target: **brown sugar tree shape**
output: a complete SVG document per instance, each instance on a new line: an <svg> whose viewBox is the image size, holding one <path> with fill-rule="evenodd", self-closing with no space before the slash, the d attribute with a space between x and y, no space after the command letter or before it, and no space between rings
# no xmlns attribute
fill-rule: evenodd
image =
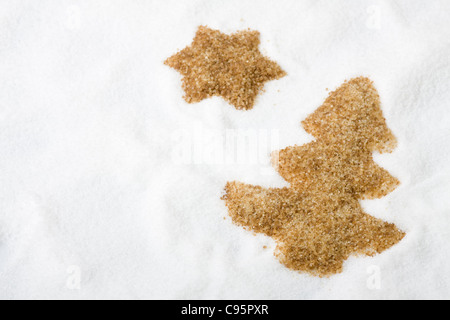
<svg viewBox="0 0 450 320"><path fill-rule="evenodd" d="M166 60L165 64L173 68L182 74L183 78L184 99L189 103L196 103L213 96L220 96L240 110L248 110L253 108L256 98L266 82L284 77L286 73L274 62L263 56L259 50L260 34L256 31L241 31L231 35L228 35L201 25L198 30L191 46L186 48Z"/></svg>
<svg viewBox="0 0 450 320"><path fill-rule="evenodd" d="M402 240L405 234L394 225L375 218L365 213L360 204L360 199L372 199L384 197L399 185L399 181L374 162L372 155L373 151L390 152L396 147L396 139L386 124L380 106L379 96L371 81L366 78L357 78L345 83L328 97L324 104L303 122L303 128L317 139L307 145L290 147L274 154L273 161L280 175L290 183L290 187L279 189L268 189L258 186L247 185L239 182L229 182L226 187L225 201L233 222L249 230L272 237L277 243L275 254L286 267L318 276L329 276L343 271L343 262L353 255L367 255L372 256L390 248Z"/></svg>

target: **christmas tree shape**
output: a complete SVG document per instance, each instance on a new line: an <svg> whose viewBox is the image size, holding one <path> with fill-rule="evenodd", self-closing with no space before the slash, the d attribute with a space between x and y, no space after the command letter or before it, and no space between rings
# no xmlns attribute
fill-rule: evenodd
<svg viewBox="0 0 450 320"><path fill-rule="evenodd" d="M379 94L369 79L361 77L347 82L329 96L325 103L302 123L305 130L317 139L304 146L289 147L273 155L273 164L281 176L290 183L290 187L279 189L268 189L236 182L227 183L224 198L231 217L234 223L256 233L261 233L273 238L277 244L275 255L287 268L323 277L342 272L344 261L353 255L376 255L394 246L404 238L405 234L394 225L378 219L365 213L360 204L360 200L381 198L390 193L399 185L399 181L373 161L373 152L392 152L396 145L396 139L388 127L381 111Z"/></svg>

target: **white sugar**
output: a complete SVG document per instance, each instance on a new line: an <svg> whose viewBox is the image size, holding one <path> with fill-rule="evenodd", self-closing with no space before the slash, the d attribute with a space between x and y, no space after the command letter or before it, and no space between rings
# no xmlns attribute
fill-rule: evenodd
<svg viewBox="0 0 450 320"><path fill-rule="evenodd" d="M61 0L26 1L2 0L0 14L0 298L135 298L264 299L341 298L383 299L404 298L450 298L450 124L450 2L446 0L336 1L296 0L193 0L189 1ZM274 242L262 235L255 236L231 223L221 197L226 182L235 180L270 187L287 185L270 167L270 151L312 141L299 124L326 99L327 95L345 80L358 76L371 77L380 93L384 116L400 143L393 154L376 155L375 160L401 181L402 185L386 198L362 202L367 213L397 225L408 234L399 245L373 258L355 257L346 262L343 273L326 280L286 270L273 256ZM191 43L199 24L229 33L250 28L261 33L261 52L280 65L288 74L284 79L268 83L252 111L238 111L218 97L191 105L182 100L181 75L163 64L164 60ZM239 144L253 134L258 145L258 164L232 161ZM196 154L192 163L177 162L177 149ZM214 155L216 142L233 146L226 149L228 156Z"/></svg>

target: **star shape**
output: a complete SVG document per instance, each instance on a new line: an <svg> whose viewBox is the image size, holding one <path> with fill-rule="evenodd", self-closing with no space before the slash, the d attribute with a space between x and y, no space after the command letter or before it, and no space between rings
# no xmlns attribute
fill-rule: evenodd
<svg viewBox="0 0 450 320"><path fill-rule="evenodd" d="M278 64L263 56L259 50L260 36L259 31L241 31L231 35L227 35L217 30L211 29L205 26L200 26L193 41L192 45L184 49L166 60L165 64L180 72L183 76L182 85L185 92L184 99L189 103L196 103L213 96L220 96L240 110L248 110L253 108L257 97L267 81L283 78L286 74Z"/></svg>

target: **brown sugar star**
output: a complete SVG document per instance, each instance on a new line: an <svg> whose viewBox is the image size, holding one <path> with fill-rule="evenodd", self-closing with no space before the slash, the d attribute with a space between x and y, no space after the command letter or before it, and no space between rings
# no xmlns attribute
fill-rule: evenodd
<svg viewBox="0 0 450 320"><path fill-rule="evenodd" d="M317 139L307 145L290 147L274 154L274 165L282 177L290 183L290 187L279 189L268 189L258 186L247 185L239 182L227 183L225 199L231 217L234 223L252 231L272 237L277 242L276 257L288 268L323 277L342 272L344 261L353 255L365 255L372 256L383 252L402 240L406 234L394 225L375 218L365 213L360 204L360 199L372 199L384 197L399 185L399 181L374 162L372 153L376 151L383 152L390 152L396 147L396 139L387 126L381 110L379 96L370 79L360 77L347 82L329 96L323 105L303 122L304 129Z"/></svg>
<svg viewBox="0 0 450 320"><path fill-rule="evenodd" d="M165 64L180 72L184 78L182 86L185 92L184 99L189 103L196 103L213 96L221 96L239 110L248 110L253 108L257 96L264 86L266 82L284 77L286 73L274 62L263 56L259 51L260 33L256 31L241 31L231 35L227 35L202 25L198 30L191 46L188 47L166 60Z"/></svg>

